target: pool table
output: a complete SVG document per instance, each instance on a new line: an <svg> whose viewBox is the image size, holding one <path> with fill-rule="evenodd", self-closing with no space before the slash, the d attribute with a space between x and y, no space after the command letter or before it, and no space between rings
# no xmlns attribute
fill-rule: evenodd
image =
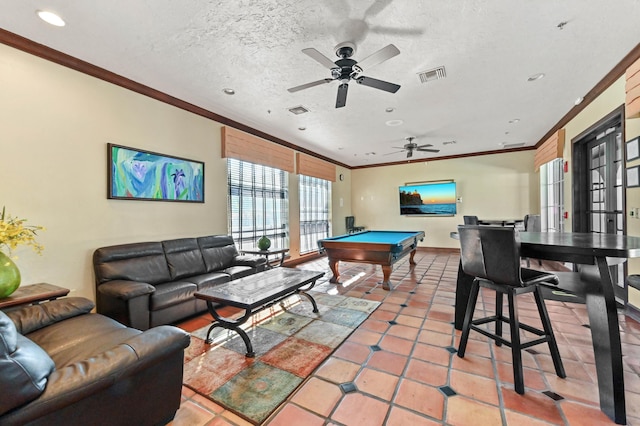
<svg viewBox="0 0 640 426"><path fill-rule="evenodd" d="M421 231L376 231L370 230L323 239L318 241L320 252L326 252L333 276L330 280L331 283L339 283L338 261L345 261L378 264L383 268L383 289L391 290L390 276L392 269L392 265L408 253L410 253L410 264L415 265L414 257L418 243L424 239L425 234Z"/></svg>

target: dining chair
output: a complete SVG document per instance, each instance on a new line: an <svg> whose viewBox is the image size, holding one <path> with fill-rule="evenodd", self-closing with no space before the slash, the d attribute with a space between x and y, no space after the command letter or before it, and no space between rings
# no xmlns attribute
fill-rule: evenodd
<svg viewBox="0 0 640 426"><path fill-rule="evenodd" d="M523 223L525 232L541 232L541 215L526 214L524 218L524 222ZM530 258L523 258L526 262L527 267L530 267ZM542 260L538 259L538 264L542 267Z"/></svg>
<svg viewBox="0 0 640 426"><path fill-rule="evenodd" d="M356 226L355 223L355 217L353 216L347 216L346 218L345 216L346 230L348 234L351 234L357 232L363 231L365 228L364 226Z"/></svg>
<svg viewBox="0 0 640 426"><path fill-rule="evenodd" d="M515 391L520 394L524 394L524 382L521 351L532 346L547 342L557 375L562 378L566 376L549 317L540 287L541 284L558 285L558 279L555 274L521 267L520 260L520 245L519 232L513 227L495 227L475 225L459 225L458 230L461 247L461 262L463 271L474 278L466 311L458 351L458 357L464 357L470 331L474 330L494 340L497 346L504 344L511 347ZM543 330L528 325L519 321L516 296L533 292ZM480 287L496 291L495 315L474 319L474 312ZM520 333L521 329L541 337L526 342L522 341ZM503 322L509 324L510 334L510 341L502 337ZM507 295L509 315L503 316L503 294ZM495 323L495 329L493 333L487 328L478 326L487 323Z"/></svg>
<svg viewBox="0 0 640 426"><path fill-rule="evenodd" d="M463 216L464 225L477 225L479 224L477 216Z"/></svg>

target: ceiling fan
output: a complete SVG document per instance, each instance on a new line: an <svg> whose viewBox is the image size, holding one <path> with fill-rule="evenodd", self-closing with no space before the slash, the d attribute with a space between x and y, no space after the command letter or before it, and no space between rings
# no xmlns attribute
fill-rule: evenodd
<svg viewBox="0 0 640 426"><path fill-rule="evenodd" d="M407 153L406 158L411 158L414 151L425 152L429 152L436 153L440 151L439 149L427 148L433 146L432 144L428 144L418 145L412 141L416 138L412 136L404 138L408 142L402 147L392 147L402 150L392 153L386 155L394 154L400 152L406 151Z"/></svg>
<svg viewBox="0 0 640 426"><path fill-rule="evenodd" d="M287 89L291 93L337 80L340 82L337 95L336 104L336 108L345 107L349 81L353 80L360 84L393 93L397 92L401 86L396 84L361 75L364 70L387 60L401 53L398 48L392 44L390 44L367 57L359 62L351 58L355 51L355 45L350 42L345 42L336 46L336 55L341 58L334 62L314 48L306 48L301 51L325 67L330 69L332 78L326 78Z"/></svg>

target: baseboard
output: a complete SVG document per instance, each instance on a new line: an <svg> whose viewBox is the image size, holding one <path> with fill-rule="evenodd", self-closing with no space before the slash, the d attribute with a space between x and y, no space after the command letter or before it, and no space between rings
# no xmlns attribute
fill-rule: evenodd
<svg viewBox="0 0 640 426"><path fill-rule="evenodd" d="M637 308L631 305L627 304L626 308L625 309L625 315L629 317L638 322L640 322L640 310Z"/></svg>

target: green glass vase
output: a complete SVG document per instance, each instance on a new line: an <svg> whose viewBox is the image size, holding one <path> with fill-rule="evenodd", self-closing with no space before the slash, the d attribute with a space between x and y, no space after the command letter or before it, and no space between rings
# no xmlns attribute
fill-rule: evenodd
<svg viewBox="0 0 640 426"><path fill-rule="evenodd" d="M0 298L4 298L10 295L19 287L21 280L20 271L14 262L6 255L0 251Z"/></svg>
<svg viewBox="0 0 640 426"><path fill-rule="evenodd" d="M259 249L265 251L263 250L268 250L271 245L271 241L265 236L264 236L260 238L257 243Z"/></svg>

